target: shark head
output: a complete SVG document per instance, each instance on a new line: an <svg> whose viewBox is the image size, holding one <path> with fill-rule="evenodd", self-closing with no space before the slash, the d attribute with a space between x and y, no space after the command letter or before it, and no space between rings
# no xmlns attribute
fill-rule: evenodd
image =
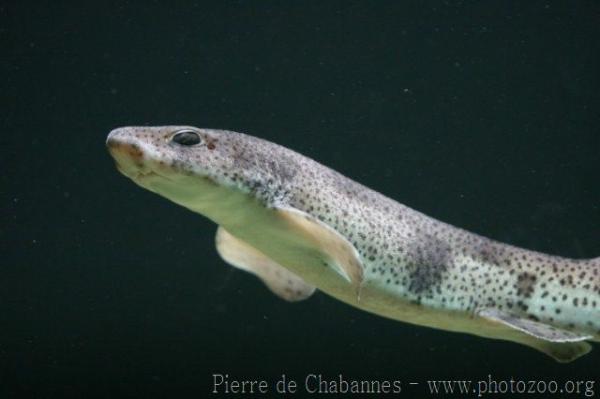
<svg viewBox="0 0 600 399"><path fill-rule="evenodd" d="M298 169L293 152L277 145L245 134L222 130L204 129L188 126L175 126L141 127L134 126L114 129L108 136L106 143L108 149L115 161L119 171L140 186L167 198L176 203L208 216L206 210L206 205L223 201L223 196L227 191L234 191L264 202L272 202L285 195L288 187Z"/></svg>
<svg viewBox="0 0 600 399"><path fill-rule="evenodd" d="M161 179L177 180L185 176L195 176L199 178L211 179L224 183L226 177L233 167L234 161L232 150L235 146L232 142L239 133L205 129L200 129L188 126L162 126L158 127L123 127L112 130L108 136L106 143L109 151L115 160L119 171L139 184L145 186L147 180Z"/></svg>

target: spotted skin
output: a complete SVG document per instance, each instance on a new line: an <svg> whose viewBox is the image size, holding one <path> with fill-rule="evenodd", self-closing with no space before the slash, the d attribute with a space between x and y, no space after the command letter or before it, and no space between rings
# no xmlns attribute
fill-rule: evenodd
<svg viewBox="0 0 600 399"><path fill-rule="evenodd" d="M120 171L140 185L208 217L229 230L241 229L251 212L241 213L240 199L231 193L252 199L254 205L264 209L291 208L307 214L328 225L351 243L359 253L363 277L360 298L353 290L319 275L315 270L293 270L323 291L354 306L391 318L423 325L519 342L540 349L540 344L477 320L478 310L487 309L504 312L512 316L591 336L594 341L600 337L600 259L570 259L527 250L495 241L436 220L390 199L302 155L276 144L240 133L183 126L131 127L116 129L108 136L107 145ZM186 146L172 142L173 134L182 129L192 129L202 138L201 145ZM268 254L268 245L257 241L251 244Z"/></svg>

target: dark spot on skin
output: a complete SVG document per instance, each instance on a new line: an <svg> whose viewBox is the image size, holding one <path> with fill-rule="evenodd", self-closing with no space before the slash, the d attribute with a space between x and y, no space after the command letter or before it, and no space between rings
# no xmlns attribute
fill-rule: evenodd
<svg viewBox="0 0 600 399"><path fill-rule="evenodd" d="M296 175L297 171L297 167L294 162L290 159L282 156L276 160L272 160L268 162L268 167L270 176L271 176L280 182L286 182L292 179Z"/></svg>
<svg viewBox="0 0 600 399"><path fill-rule="evenodd" d="M480 262L487 264L499 265L505 262L505 258L498 253L498 249L496 244L491 241L487 239L482 238L478 238L478 240L472 244L469 248L465 248L465 252L471 256L474 259Z"/></svg>
<svg viewBox="0 0 600 399"><path fill-rule="evenodd" d="M243 170L252 168L254 164L254 160L251 152L247 151L245 147L239 148L236 147L233 152L231 156L233 160L233 169Z"/></svg>
<svg viewBox="0 0 600 399"><path fill-rule="evenodd" d="M518 300L517 305L521 310L526 311L528 310L528 305L527 305L521 301L519 301Z"/></svg>
<svg viewBox="0 0 600 399"><path fill-rule="evenodd" d="M438 287L442 284L445 274L449 269L453 261L451 254L451 248L449 244L442 240L427 234L423 234L409 247L409 253L412 259L406 266L409 276L409 281L408 290L413 293L417 294L424 293L433 294Z"/></svg>
<svg viewBox="0 0 600 399"><path fill-rule="evenodd" d="M531 297L534 291L534 287L537 279L536 276L526 272L522 272L517 277L517 282L516 286L517 290L517 295L527 298Z"/></svg>

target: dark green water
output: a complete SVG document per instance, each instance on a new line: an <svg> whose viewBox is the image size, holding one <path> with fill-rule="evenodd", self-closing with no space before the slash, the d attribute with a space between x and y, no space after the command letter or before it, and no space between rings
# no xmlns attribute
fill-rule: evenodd
<svg viewBox="0 0 600 399"><path fill-rule="evenodd" d="M590 355L564 366L532 350L513 344L407 325L365 314L320 294L293 306L276 298L253 277L228 267L215 255L213 224L138 187L118 174L104 147L105 135L116 126L136 124L186 124L246 132L295 149L399 201L439 219L512 244L565 256L600 257L600 6L594 1L564 2L314 2L129 2L88 4L4 2L0 6L0 44L1 151L0 384L1 397L57 397L84 393L110 397L156 393L173 398L184 391L201 398L210 394L213 373L227 373L239 379L265 379L272 385L283 373L301 383L309 373L352 378L403 381L401 397L427 397L427 379L498 379L593 380L600 398L600 344Z"/></svg>

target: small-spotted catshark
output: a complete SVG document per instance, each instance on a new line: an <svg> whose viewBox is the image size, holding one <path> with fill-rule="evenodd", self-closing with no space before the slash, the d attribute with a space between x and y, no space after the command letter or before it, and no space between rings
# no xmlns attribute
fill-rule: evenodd
<svg viewBox="0 0 600 399"><path fill-rule="evenodd" d="M436 220L386 197L294 151L264 140L236 132L182 126L126 127L112 130L106 144L120 171L140 186L206 217L218 224L216 249L227 263L255 274L276 294L290 302L308 298L316 289L360 309L390 318L419 325L512 341L535 348L562 362L570 361L592 350L588 341L600 341L600 259L572 259L535 252L495 241Z"/></svg>

